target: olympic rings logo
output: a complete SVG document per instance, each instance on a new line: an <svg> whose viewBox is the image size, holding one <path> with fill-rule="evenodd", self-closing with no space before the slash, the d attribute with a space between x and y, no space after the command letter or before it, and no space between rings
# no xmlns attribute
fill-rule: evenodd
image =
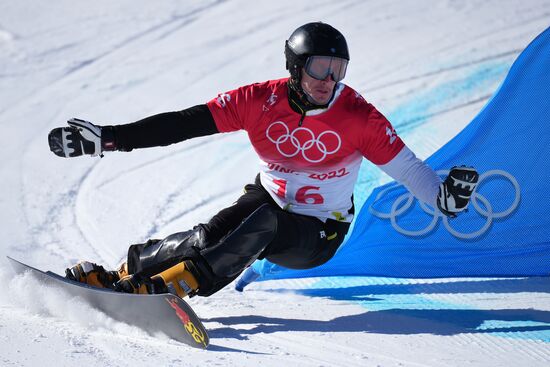
<svg viewBox="0 0 550 367"><path fill-rule="evenodd" d="M316 137L312 130L304 127L299 127L290 132L289 128L283 121L276 121L269 126L266 131L266 136L271 142L275 144L279 153L285 157L291 158L299 154L307 161L311 163L318 163L322 161L329 155L336 153L341 148L341 138L336 132L328 130L323 132ZM282 135L280 129L274 129L280 125L283 129ZM279 130L277 134L274 130Z"/></svg>
<svg viewBox="0 0 550 367"><path fill-rule="evenodd" d="M395 185L382 190L376 197L369 210L376 217L390 220L393 228L398 232L404 235L414 237L422 236L431 232L436 226L440 217L442 217L443 223L448 232L455 237L462 239L472 239L480 236L488 231L494 219L503 218L509 215L517 209L520 201L520 186L516 179L508 172L501 170L490 170L480 175L477 188L472 195L470 203L480 215L486 218L484 225L478 230L473 232L465 233L459 231L451 227L448 217L424 203L419 201L419 205L424 212L433 217L431 221L425 228L418 230L410 230L402 228L397 222L397 217L405 212L412 206L415 199L411 193L407 192L398 197L392 205L389 213L383 213L374 209L374 206L383 195L392 190L402 187L402 185ZM506 179L513 185L515 192L514 200L506 210L499 212L494 211L492 205L486 197L479 193L479 189L483 181L492 176L500 176ZM447 170L441 170L436 173L445 176L450 172Z"/></svg>

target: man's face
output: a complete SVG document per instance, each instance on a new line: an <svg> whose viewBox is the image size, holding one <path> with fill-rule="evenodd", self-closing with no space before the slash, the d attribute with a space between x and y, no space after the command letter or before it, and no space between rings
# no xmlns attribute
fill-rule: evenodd
<svg viewBox="0 0 550 367"><path fill-rule="evenodd" d="M301 86L303 90L310 98L313 103L320 105L324 105L328 103L331 99L336 82L332 78L330 74L323 80L318 80L309 76L302 68L302 73Z"/></svg>

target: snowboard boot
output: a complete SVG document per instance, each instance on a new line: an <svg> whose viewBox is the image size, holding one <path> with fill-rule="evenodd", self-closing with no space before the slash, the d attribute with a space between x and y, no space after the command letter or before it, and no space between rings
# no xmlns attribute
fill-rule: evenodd
<svg viewBox="0 0 550 367"><path fill-rule="evenodd" d="M121 270L115 271L106 271L104 267L87 261L80 261L75 265L66 269L65 274L66 278L74 281L84 283L94 287L114 289L116 282L118 282L120 278L120 274L124 274L122 265Z"/></svg>
<svg viewBox="0 0 550 367"><path fill-rule="evenodd" d="M127 262L123 262L119 267L116 272L117 272L118 276L117 282L121 279L129 275L128 266Z"/></svg>
<svg viewBox="0 0 550 367"><path fill-rule="evenodd" d="M194 267L190 261L183 261L149 278L138 274L129 275L120 279L116 285L115 290L126 293L143 294L148 294L171 293L182 298L186 296L193 296L199 287L196 277L189 269Z"/></svg>

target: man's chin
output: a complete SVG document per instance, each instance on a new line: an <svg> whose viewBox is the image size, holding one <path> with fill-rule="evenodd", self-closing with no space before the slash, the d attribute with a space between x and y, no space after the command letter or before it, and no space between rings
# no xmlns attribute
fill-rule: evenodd
<svg viewBox="0 0 550 367"><path fill-rule="evenodd" d="M329 96L321 98L315 98L307 94L308 98L312 104L319 105L319 106L326 105L330 100L331 96Z"/></svg>

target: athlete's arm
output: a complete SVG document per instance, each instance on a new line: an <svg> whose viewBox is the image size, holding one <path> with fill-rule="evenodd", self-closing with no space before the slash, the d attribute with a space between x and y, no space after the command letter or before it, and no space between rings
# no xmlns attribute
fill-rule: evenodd
<svg viewBox="0 0 550 367"><path fill-rule="evenodd" d="M206 105L202 104L180 111L163 113L148 117L133 123L122 125L112 126L115 142L116 150L127 151L134 149L169 145L193 138L202 136L211 135L219 132L210 111Z"/></svg>
<svg viewBox="0 0 550 367"><path fill-rule="evenodd" d="M363 133L358 135L361 139L358 145L360 150L367 159L376 164L385 172L397 181L401 183L419 200L439 209L445 215L453 217L467 208L469 200L475 189L479 176L476 170L471 167L455 167L451 169L447 178L443 182L435 172L426 164L415 156L413 152L403 143L387 119L371 105L367 105L369 109L368 114L368 123L364 125Z"/></svg>
<svg viewBox="0 0 550 367"><path fill-rule="evenodd" d="M69 127L57 128L51 131L48 138L51 151L62 157L74 157L86 154L94 156L100 155L105 151L130 151L134 149L168 145L196 137L209 135L219 132L211 113L205 103L177 112L170 112L154 115L129 124L112 126L99 126L87 121L79 119L72 119L68 121Z"/></svg>
<svg viewBox="0 0 550 367"><path fill-rule="evenodd" d="M377 166L394 179L402 184L418 199L436 208L437 203L437 198L441 181L439 177L428 165L414 155L415 154L405 145L400 152L391 160L387 164Z"/></svg>
<svg viewBox="0 0 550 367"><path fill-rule="evenodd" d="M434 207L436 206L439 187L441 180L433 170L421 160L417 158L413 152L408 148L397 134L395 130L385 116L381 113L372 105L367 103L363 100L359 100L359 104L363 102L367 108L368 118L367 123L362 125L364 129L360 135L362 139L359 144L360 150L365 157L375 164L391 177L402 184L418 199Z"/></svg>

